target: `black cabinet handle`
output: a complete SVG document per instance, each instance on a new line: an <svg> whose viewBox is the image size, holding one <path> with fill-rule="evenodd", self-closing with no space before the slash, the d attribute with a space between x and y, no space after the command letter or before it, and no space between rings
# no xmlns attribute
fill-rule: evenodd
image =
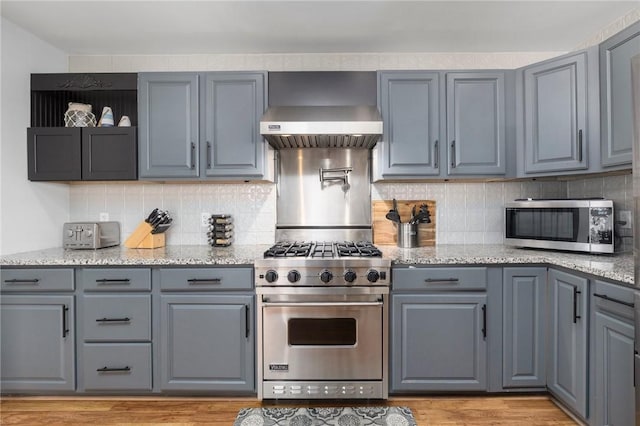
<svg viewBox="0 0 640 426"><path fill-rule="evenodd" d="M599 298L627 306L633 308L636 306L633 302L628 302L607 296L606 294L602 294L594 293L594 296Z"/></svg>
<svg viewBox="0 0 640 426"><path fill-rule="evenodd" d="M6 283L9 284L37 284L39 281L39 279L8 279L3 281Z"/></svg>
<svg viewBox="0 0 640 426"><path fill-rule="evenodd" d="M189 279L187 280L189 284L204 284L202 285L211 284L217 285L221 284L222 280L221 278L211 278L209 279Z"/></svg>
<svg viewBox="0 0 640 426"><path fill-rule="evenodd" d="M456 153L455 140L453 140L451 144L451 167L454 168L456 167Z"/></svg>
<svg viewBox="0 0 640 426"><path fill-rule="evenodd" d="M581 162L583 161L583 132L581 128L578 132L578 161Z"/></svg>
<svg viewBox="0 0 640 426"><path fill-rule="evenodd" d="M250 334L250 310L249 305L244 305L245 313L245 337L248 338Z"/></svg>
<svg viewBox="0 0 640 426"><path fill-rule="evenodd" d="M438 168L439 146L438 140L436 140L434 144L434 168Z"/></svg>
<svg viewBox="0 0 640 426"><path fill-rule="evenodd" d="M578 295L582 293L576 288L578 287L574 287L573 292L573 324L577 323L577 320L582 318L578 314L578 309L577 305L578 299Z"/></svg>
<svg viewBox="0 0 640 426"><path fill-rule="evenodd" d="M105 366L105 367L97 369L96 371L99 372L127 372L131 371L131 367L127 366L121 368L117 368L109 367Z"/></svg>
<svg viewBox="0 0 640 426"><path fill-rule="evenodd" d="M99 285L120 284L128 284L130 283L130 279L125 278L123 279L97 279L96 282Z"/></svg>
<svg viewBox="0 0 640 426"><path fill-rule="evenodd" d="M211 168L212 160L212 146L210 142L208 140L207 142L207 169L209 169Z"/></svg>
<svg viewBox="0 0 640 426"><path fill-rule="evenodd" d="M113 322L129 322L132 320L128 317L123 317L125 318L106 318L96 319L96 322L102 323Z"/></svg>
<svg viewBox="0 0 640 426"><path fill-rule="evenodd" d="M454 284L458 283L459 279L451 277L452 278L444 278L440 279L426 278L423 282L430 284Z"/></svg>
<svg viewBox="0 0 640 426"><path fill-rule="evenodd" d="M191 169L195 169L195 145L192 141L191 144Z"/></svg>
<svg viewBox="0 0 640 426"><path fill-rule="evenodd" d="M66 305L62 305L62 337L64 338L68 335L69 331L67 324L68 320L67 319L67 314L69 310L69 309Z"/></svg>
<svg viewBox="0 0 640 426"><path fill-rule="evenodd" d="M483 338L486 340L487 334L487 307L485 303L482 307L483 324L482 329Z"/></svg>

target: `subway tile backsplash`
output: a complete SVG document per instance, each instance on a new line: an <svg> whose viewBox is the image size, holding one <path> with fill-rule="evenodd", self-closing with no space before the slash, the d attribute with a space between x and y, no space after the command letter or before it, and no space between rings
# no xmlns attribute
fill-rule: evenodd
<svg viewBox="0 0 640 426"><path fill-rule="evenodd" d="M235 218L235 244L273 244L275 237L276 209L276 185L268 183L240 183L236 184L194 183L141 183L71 184L70 199L71 221L99 220L101 213L109 213L109 219L120 222L123 242L141 221L156 207L169 211L174 218L174 224L167 234L167 244L206 244L206 227L201 226L201 213L228 213ZM623 175L563 181L538 181L459 183L455 182L437 183L376 183L372 185L372 200L398 199L435 200L437 213L437 244L498 244L502 242L504 231L504 204L517 198L562 198L603 197L613 199L618 213L623 210L632 210L632 175ZM630 248L631 228L619 228L618 233L622 238L623 248Z"/></svg>

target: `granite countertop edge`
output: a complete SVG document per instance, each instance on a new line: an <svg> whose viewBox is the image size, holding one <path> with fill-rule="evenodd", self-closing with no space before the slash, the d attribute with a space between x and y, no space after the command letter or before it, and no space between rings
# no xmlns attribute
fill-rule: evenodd
<svg viewBox="0 0 640 426"><path fill-rule="evenodd" d="M561 267L634 286L633 255L626 253L611 256L512 248L501 245L440 245L433 247L423 247L411 249L404 249L393 246L379 246L383 253L395 265L507 265L511 264L528 265L548 265ZM7 255L0 257L0 267L97 266L226 266L252 265L256 259L260 259L269 245L239 245L226 247L195 246L171 246L147 250L116 247L97 250L67 250L56 248Z"/></svg>

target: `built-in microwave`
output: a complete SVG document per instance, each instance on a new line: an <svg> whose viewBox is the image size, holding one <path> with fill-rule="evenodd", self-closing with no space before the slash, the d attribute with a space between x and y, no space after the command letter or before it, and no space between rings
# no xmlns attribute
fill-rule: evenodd
<svg viewBox="0 0 640 426"><path fill-rule="evenodd" d="M505 204L505 244L514 246L600 253L614 253L614 210L613 201L601 199L519 199Z"/></svg>

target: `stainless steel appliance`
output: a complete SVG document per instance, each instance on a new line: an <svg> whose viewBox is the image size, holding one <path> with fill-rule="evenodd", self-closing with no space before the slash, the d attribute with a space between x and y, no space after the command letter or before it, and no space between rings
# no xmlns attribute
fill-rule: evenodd
<svg viewBox="0 0 640 426"><path fill-rule="evenodd" d="M390 278L390 263L375 246L365 242L291 242L278 243L265 252L264 258L255 261L255 276L258 311L258 399L284 398L291 399L341 398L386 399L388 395L388 298Z"/></svg>
<svg viewBox="0 0 640 426"><path fill-rule="evenodd" d="M120 226L118 222L72 222L63 224L63 248L68 249L96 249L120 245Z"/></svg>
<svg viewBox="0 0 640 426"><path fill-rule="evenodd" d="M640 54L632 58L631 65L632 76L633 120L634 124L633 135L633 174L634 236L633 252L634 256L634 281L636 286L635 303L635 347L634 368L636 392L635 404L636 420L636 426L640 426Z"/></svg>
<svg viewBox="0 0 640 426"><path fill-rule="evenodd" d="M519 199L505 204L505 231L504 244L515 246L588 252L595 253L613 253L615 249L614 220L614 208L613 201L602 199Z"/></svg>

